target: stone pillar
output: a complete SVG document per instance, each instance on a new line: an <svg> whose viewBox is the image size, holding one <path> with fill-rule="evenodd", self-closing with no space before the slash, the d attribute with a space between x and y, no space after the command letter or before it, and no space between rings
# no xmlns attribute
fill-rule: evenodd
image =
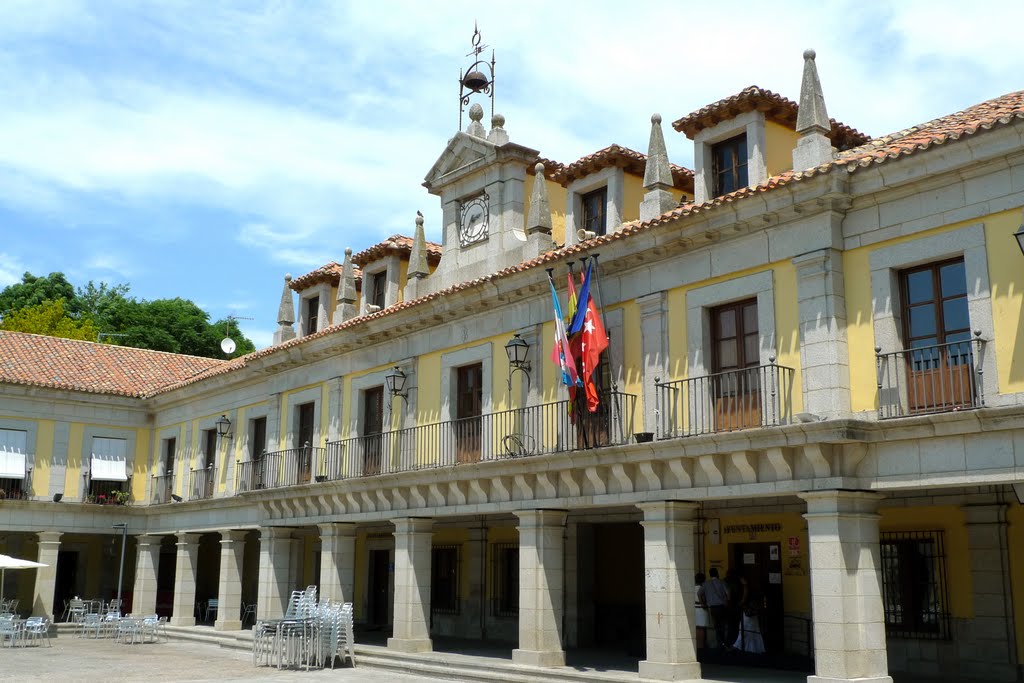
<svg viewBox="0 0 1024 683"><path fill-rule="evenodd" d="M265 527L260 529L259 575L257 605L257 616L262 619L280 618L284 616L290 594L289 573L291 558L291 528L275 527Z"/></svg>
<svg viewBox="0 0 1024 683"><path fill-rule="evenodd" d="M701 679L701 668L696 657L695 638L694 535L697 504L677 501L660 501L637 505L643 512L645 577L646 633L646 659L639 664L640 679L675 680Z"/></svg>
<svg viewBox="0 0 1024 683"><path fill-rule="evenodd" d="M242 579L246 531L239 530L226 530L221 532L221 554L218 595L218 608L214 628L219 631L242 630L241 618Z"/></svg>
<svg viewBox="0 0 1024 683"><path fill-rule="evenodd" d="M798 303L801 343L800 345L804 411L825 418L846 417L850 412L850 374L846 331L847 325L842 257L841 251L828 248L807 253L793 259L797 269ZM819 230L834 234L841 226L842 214L827 211L821 218L828 223Z"/></svg>
<svg viewBox="0 0 1024 683"><path fill-rule="evenodd" d="M158 574L161 545L161 537L152 535L141 535L136 538L137 544L137 558L134 587L132 598L132 612L136 614L151 615L156 613Z"/></svg>
<svg viewBox="0 0 1024 683"><path fill-rule="evenodd" d="M1016 647L1013 637L1012 605L1007 597L1012 594L1007 527L1007 513L1005 504L967 505L963 507L966 518L969 551L967 557L970 568L974 617L966 623L963 633L954 633L955 640L960 643L961 668L959 672L962 676L991 681L1017 681L1017 666Z"/></svg>
<svg viewBox="0 0 1024 683"><path fill-rule="evenodd" d="M321 541L321 578L319 591L321 598L339 602L354 602L354 582L356 525L349 523L327 523L319 525Z"/></svg>
<svg viewBox="0 0 1024 683"><path fill-rule="evenodd" d="M666 378L668 368L667 361L668 349L667 318L667 301L665 292L656 292L637 299L641 320L643 383L642 387L643 421L643 430L638 424L634 431L658 432L659 428L657 424L655 380L659 377Z"/></svg>
<svg viewBox="0 0 1024 683"><path fill-rule="evenodd" d="M173 605L173 611L170 623L176 626L195 626L195 618L196 575L198 562L199 534L185 533L178 533L176 545L177 549L175 583Z"/></svg>
<svg viewBox="0 0 1024 683"><path fill-rule="evenodd" d="M519 602L519 647L513 651L513 663L546 667L565 666L565 655L562 645L564 573L564 528L567 516L567 510L517 510L520 549L519 556L520 595Z"/></svg>
<svg viewBox="0 0 1024 683"><path fill-rule="evenodd" d="M480 638L484 639L486 635L486 628L484 622L484 616L486 612L486 598L484 572L486 568L487 528L476 527L468 529L469 539L463 546L465 554L464 564L468 586L468 596L461 613L461 619L465 634L478 633Z"/></svg>
<svg viewBox="0 0 1024 683"><path fill-rule="evenodd" d="M394 610L393 637L388 639L387 647L404 652L426 652L432 650L429 627L432 547L432 518L401 518L393 520L395 541Z"/></svg>
<svg viewBox="0 0 1024 683"><path fill-rule="evenodd" d="M54 597L56 580L58 556L60 545L61 532L46 531L38 533L38 552L36 561L48 565L36 569L36 574L33 595L32 616L47 616L52 622L54 618Z"/></svg>
<svg viewBox="0 0 1024 683"><path fill-rule="evenodd" d="M807 515L812 606L815 674L808 677L809 683L836 683L847 681L862 683L893 683L888 671L885 627L881 585L879 533L877 506L881 496L869 492L847 491L818 491L798 494L807 502Z"/></svg>

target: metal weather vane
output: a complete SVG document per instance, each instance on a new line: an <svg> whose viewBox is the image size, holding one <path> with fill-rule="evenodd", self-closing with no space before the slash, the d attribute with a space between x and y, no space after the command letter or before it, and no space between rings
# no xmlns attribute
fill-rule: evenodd
<svg viewBox="0 0 1024 683"><path fill-rule="evenodd" d="M460 102L459 129L462 130L463 114L470 101L471 96L475 94L482 94L489 97L491 104L491 115L494 116L494 92L495 60L493 48L490 61L481 58L481 53L490 46L482 44L482 36L475 22L474 25L474 32L471 39L472 49L466 56L471 57L475 60L464 72L460 70L459 82L460 86Z"/></svg>

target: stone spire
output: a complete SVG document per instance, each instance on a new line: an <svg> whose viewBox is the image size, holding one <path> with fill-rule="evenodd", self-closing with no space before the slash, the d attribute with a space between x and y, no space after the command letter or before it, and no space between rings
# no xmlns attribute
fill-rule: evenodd
<svg viewBox="0 0 1024 683"><path fill-rule="evenodd" d="M427 249L424 228L424 218L421 212L417 211L417 215L415 221L415 229L408 270L408 278L415 278L420 279L428 277L430 273L427 256Z"/></svg>
<svg viewBox="0 0 1024 683"><path fill-rule="evenodd" d="M492 128L487 137L488 140L496 145L502 145L509 142L509 136L504 127L506 119L502 114L497 113L492 116L491 121Z"/></svg>
<svg viewBox="0 0 1024 683"><path fill-rule="evenodd" d="M800 136L796 147L793 152L793 171L803 171L832 161L835 152L828 137L831 125L826 109L824 98L817 72L815 60L816 54L814 50L809 49L804 52L804 67L800 95L799 110L796 125L796 131Z"/></svg>
<svg viewBox="0 0 1024 683"><path fill-rule="evenodd" d="M284 284L279 306L277 319L278 327L274 334L273 341L274 345L280 344L295 338L296 334L293 325L295 321L294 305L290 283L292 279L291 274L286 274L284 278Z"/></svg>
<svg viewBox="0 0 1024 683"><path fill-rule="evenodd" d="M545 166L539 162L535 166L535 177L527 220L526 231L528 235L538 232L552 234L552 216L546 187Z"/></svg>
<svg viewBox="0 0 1024 683"><path fill-rule="evenodd" d="M352 261L352 248L346 248L338 290L335 309L332 320L332 324L339 324L357 316L355 279Z"/></svg>
<svg viewBox="0 0 1024 683"><path fill-rule="evenodd" d="M640 220L645 221L650 220L675 207L678 203L669 190L674 186L665 142L661 126L662 118L659 113L654 113L651 118L652 123L644 178L644 187L647 191L640 207Z"/></svg>

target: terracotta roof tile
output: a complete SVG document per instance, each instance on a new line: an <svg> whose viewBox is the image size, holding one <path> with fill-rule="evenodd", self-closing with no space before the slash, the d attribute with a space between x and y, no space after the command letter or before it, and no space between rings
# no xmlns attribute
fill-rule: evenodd
<svg viewBox="0 0 1024 683"><path fill-rule="evenodd" d="M566 165L543 158L539 159L545 166L545 177L566 186L574 180L589 175L607 167L620 166L630 173L643 176L647 158L645 154L613 143L607 147L585 156L570 164ZM670 164L674 188L693 194L694 188L693 171L674 164ZM528 173L533 174L533 169L529 168Z"/></svg>
<svg viewBox="0 0 1024 683"><path fill-rule="evenodd" d="M353 255L352 259L353 263L359 266L363 266L390 253L411 254L413 243L413 238L396 234L383 241ZM440 261L442 250L441 245L427 241L427 257L430 264L435 265Z"/></svg>
<svg viewBox="0 0 1024 683"><path fill-rule="evenodd" d="M768 119L795 130L799 107L797 103L772 91L754 86L749 86L740 92L706 106L672 123L674 129L692 139L698 132L743 113L754 110L762 111ZM832 127L829 136L834 146L841 151L868 142L870 137L831 118Z"/></svg>
<svg viewBox="0 0 1024 683"><path fill-rule="evenodd" d="M227 361L119 346L0 330L0 382L133 397L144 397L169 384L180 382L212 368L225 365Z"/></svg>

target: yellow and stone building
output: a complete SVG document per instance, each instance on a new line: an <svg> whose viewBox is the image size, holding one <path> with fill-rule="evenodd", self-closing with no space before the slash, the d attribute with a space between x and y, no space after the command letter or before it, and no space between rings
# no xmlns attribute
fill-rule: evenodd
<svg viewBox="0 0 1024 683"><path fill-rule="evenodd" d="M729 572L758 620L770 661L806 662L820 681L888 681L889 671L1020 681L1024 654L1024 257L1020 245L1024 198L1024 92L1015 92L875 140L827 117L812 52L807 52L799 103L754 86L672 122L695 146L693 171L669 164L660 115L653 116L647 155L615 145L564 165L510 140L500 114L485 128L482 109L449 141L423 183L442 206L441 244L427 243L421 217L411 238L398 236L284 283L274 346L231 361L218 361L0 331L0 552L40 560L49 568L7 576L7 590L23 611L59 617L71 596L110 597L116 592L117 523L128 523L127 595L133 612L166 614L180 627L210 618L216 630L240 630L248 604L262 617L281 616L290 592L315 583L324 597L354 603L357 624L387 633L391 650L417 654L447 635L510 648L515 665L559 667L567 649L599 648L639 658L634 677L657 680L697 679L694 572ZM602 402L596 413L573 412L551 356L555 325L547 270L551 268L564 306L566 271L597 261L601 284L594 287L610 342L597 374ZM514 338L525 343L525 362L510 366ZM196 607L218 600L214 616Z"/></svg>

